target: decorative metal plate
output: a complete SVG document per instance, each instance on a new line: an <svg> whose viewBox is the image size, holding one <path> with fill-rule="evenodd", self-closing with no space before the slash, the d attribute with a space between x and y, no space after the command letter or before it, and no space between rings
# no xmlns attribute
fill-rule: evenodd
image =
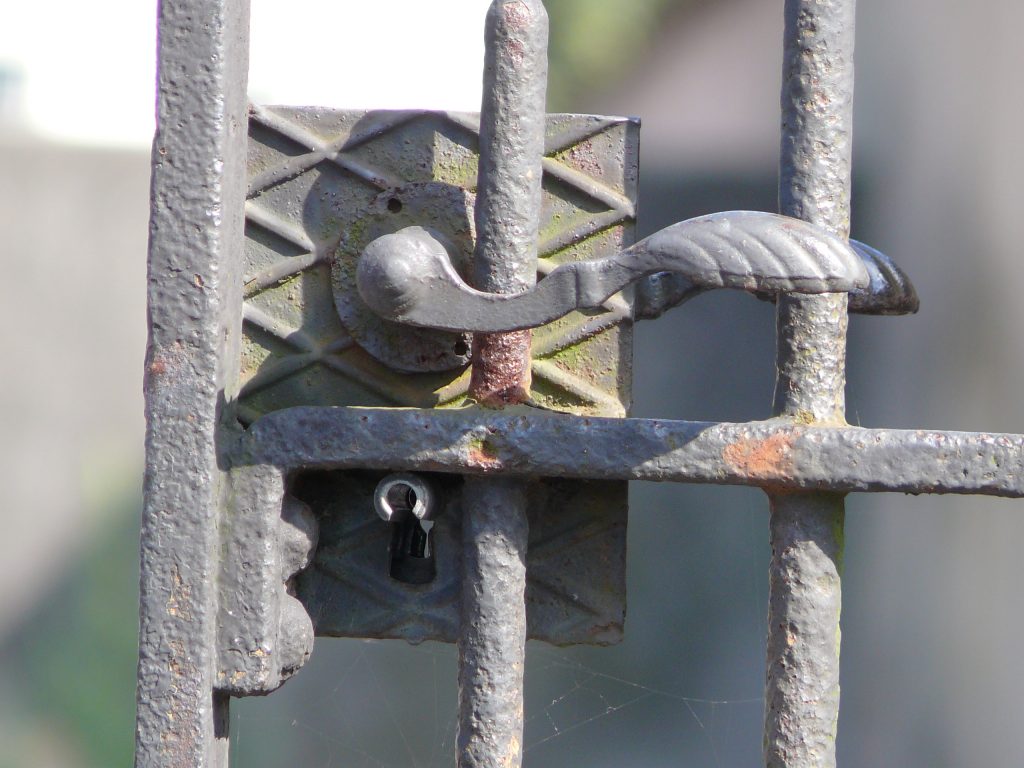
<svg viewBox="0 0 1024 768"><path fill-rule="evenodd" d="M351 274L362 247L376 236L414 224L430 227L449 242L456 265L469 263L475 235L472 210L477 172L478 122L477 115L415 111L360 112L284 107L250 109L249 190L246 206L246 266L240 416L246 424L269 412L298 405L450 407L465 403L471 337L394 325L375 317L352 289ZM350 473L308 485L339 484L335 496L309 499L324 531L314 565L302 577L301 594L322 635L453 639L457 612L457 561L442 554L459 535L458 516L449 509L435 525L439 576L431 584L417 587L393 581L386 571L387 526L375 517L369 495L375 480L370 474ZM531 523L529 610L530 634L556 643L616 641L624 617L625 482L544 482ZM638 123L629 119L555 114L548 118L539 271L542 275L562 262L604 257L634 242ZM547 409L590 415L624 417L629 409L632 315L629 298L619 295L598 312L574 313L533 332L533 403Z"/></svg>
<svg viewBox="0 0 1024 768"><path fill-rule="evenodd" d="M437 576L427 585L406 584L388 577L391 529L374 514L372 493L381 473L339 472L311 474L297 481L294 491L321 515L320 542L314 567L304 572L297 583L297 596L308 607L317 635L405 639L415 643L427 639L455 642L458 633L461 560L460 479L449 475L440 479L446 502L431 529ZM625 525L626 483L584 482L547 480L533 485L529 513L530 533L528 550L527 619L529 636L556 644L612 644L621 639L624 610Z"/></svg>

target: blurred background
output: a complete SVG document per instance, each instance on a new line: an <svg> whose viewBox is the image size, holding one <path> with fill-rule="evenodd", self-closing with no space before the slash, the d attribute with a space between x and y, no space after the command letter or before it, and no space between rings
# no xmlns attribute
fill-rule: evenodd
<svg viewBox="0 0 1024 768"><path fill-rule="evenodd" d="M0 382L0 501L6 532L0 545L0 766L77 768L131 765L137 607L149 139L152 135L155 6L126 0L95 5L56 1L5 8L0 35L0 257L7 278L0 283L0 346L8 354ZM923 305L917 317L851 319L847 416L851 424L1024 432L1022 328L1024 268L1017 254L1024 105L1020 83L1024 3L994 0L977 7L954 0L862 0L859 4L853 235L892 254L915 280ZM560 650L534 643L528 651L525 759L527 766L746 766L759 764L768 560L767 504L760 490L635 484L631 496L627 639L617 648ZM859 495L848 498L839 761L843 766L1019 766L1024 718L1023 506L993 499ZM735 208L774 210L783 0L548 0L552 32L549 110L642 116L640 235L700 213ZM253 0L250 94L255 102L360 107L478 108L484 0L378 0L374 3ZM310 663L277 694L232 705L233 766L440 766L452 764L456 697L454 649L447 645L321 640ZM744 421L768 417L773 389L774 318L771 306L726 292L707 295L637 330L635 415Z"/></svg>

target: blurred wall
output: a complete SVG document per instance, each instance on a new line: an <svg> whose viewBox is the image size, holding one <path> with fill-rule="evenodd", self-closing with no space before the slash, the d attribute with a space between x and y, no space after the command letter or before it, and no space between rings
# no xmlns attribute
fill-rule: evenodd
<svg viewBox="0 0 1024 768"><path fill-rule="evenodd" d="M0 766L61 766L126 764L131 754L137 587L138 502L141 491L143 414L141 388L145 337L145 264L149 175L148 153L90 149L46 143L14 128L0 139L0 252L5 280L0 281L0 347L4 355L0 389L2 419L0 504L6 532L0 538L0 713Z"/></svg>
<svg viewBox="0 0 1024 768"><path fill-rule="evenodd" d="M1017 137L1024 107L1019 80L1024 58L1016 38L1024 18L1024 5L1004 0L977 6L953 2L863 0L859 3L853 234L893 255L909 271L923 300L916 318L854 318L852 324L847 419L858 424L1021 432L1024 413L1017 401L1024 375L1019 351L1024 277L1016 235L1024 152ZM844 609L843 694L839 744L842 765L1017 765L1017 735L1024 724L1024 665L1017 644L1024 620L1015 598L1024 573L1016 551L1023 534L1019 501L889 496L853 496L849 502ZM625 88L599 103L645 116L646 179L662 185L656 201L645 195L642 210L665 223L703 204L704 193L722 188L721 169L732 177L734 195L775 164L778 131L775 110L780 75L780 4L750 1L714 5L693 18L682 18ZM674 370L661 375L701 379L679 416L716 416L715 394L747 375L767 383L763 368L735 366L729 356L693 373L693 350L667 327L641 330L650 352L669 344L680 353ZM734 345L738 313L709 309L708 343ZM720 681L738 667L749 667L748 690L756 690L761 677L759 653L721 658ZM763 385L758 416L766 415L770 397ZM736 765L754 761L756 745L751 746ZM763 535L763 513L749 517ZM748 578L764 581L760 561ZM639 380L649 374L638 355ZM729 418L742 408L732 401Z"/></svg>
<svg viewBox="0 0 1024 768"><path fill-rule="evenodd" d="M0 339L5 358L0 386L0 408L5 415L0 454L5 480L0 486L0 507L8 512L8 534L0 539L0 637L60 575L61 565L89 534L88 504L127 484L137 489L137 475L127 482L124 476L141 468L142 399L141 390L142 357L145 340L145 255L148 206L148 158L145 152L93 151L44 143L25 137L0 144L0 221L4 278L0 283L0 302L5 314Z"/></svg>

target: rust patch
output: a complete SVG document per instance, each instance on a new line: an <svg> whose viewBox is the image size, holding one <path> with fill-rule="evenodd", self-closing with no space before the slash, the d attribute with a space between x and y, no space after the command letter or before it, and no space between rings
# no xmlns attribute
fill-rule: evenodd
<svg viewBox="0 0 1024 768"><path fill-rule="evenodd" d="M531 331L524 330L500 334L480 334L475 337L473 348L473 362L469 395L481 405L498 408L513 404L520 404L528 400L531 380L530 365Z"/></svg>
<svg viewBox="0 0 1024 768"><path fill-rule="evenodd" d="M198 670L190 660L183 642L179 640L173 640L168 643L168 669L172 677L169 688L169 706L164 710L165 722L162 726L159 734L161 755L169 760L168 765L191 765L198 756L197 747L199 741L194 713L199 699L197 682L199 678Z"/></svg>
<svg viewBox="0 0 1024 768"><path fill-rule="evenodd" d="M575 145L569 149L567 154L573 166L595 178L601 178L603 173L603 169L590 139Z"/></svg>
<svg viewBox="0 0 1024 768"><path fill-rule="evenodd" d="M775 434L763 440L743 439L726 446L722 453L722 457L729 466L738 473L753 478L768 478L775 479L792 473L791 451L794 440L793 434Z"/></svg>
<svg viewBox="0 0 1024 768"><path fill-rule="evenodd" d="M528 4L520 0L504 4L502 8L502 12L506 24L512 29L521 30L527 28L532 19L532 12Z"/></svg>
<svg viewBox="0 0 1024 768"><path fill-rule="evenodd" d="M524 61L526 48L521 37L528 33L533 22L533 12L529 5L521 0L505 3L501 8L503 30L501 32L506 38L503 44L505 55L517 69Z"/></svg>
<svg viewBox="0 0 1024 768"><path fill-rule="evenodd" d="M481 467L498 468L501 464L499 456L495 447L485 439L474 437L470 442L467 453L470 464Z"/></svg>
<svg viewBox="0 0 1024 768"><path fill-rule="evenodd" d="M182 341L178 340L167 349L154 349L146 370L148 380L156 381L170 370L181 366L184 358Z"/></svg>
<svg viewBox="0 0 1024 768"><path fill-rule="evenodd" d="M516 39L512 39L506 42L505 47L508 57L516 67L519 67L522 63L524 59L524 46L522 42Z"/></svg>
<svg viewBox="0 0 1024 768"><path fill-rule="evenodd" d="M510 737L505 754L500 757L501 765L507 768L512 768L521 764L522 752L522 746L520 741L513 733ZM522 711L519 714L519 721L522 722Z"/></svg>
<svg viewBox="0 0 1024 768"><path fill-rule="evenodd" d="M191 600L191 586L185 583L176 564L173 568L172 577L171 591L166 604L166 608L168 615L188 621L192 621Z"/></svg>

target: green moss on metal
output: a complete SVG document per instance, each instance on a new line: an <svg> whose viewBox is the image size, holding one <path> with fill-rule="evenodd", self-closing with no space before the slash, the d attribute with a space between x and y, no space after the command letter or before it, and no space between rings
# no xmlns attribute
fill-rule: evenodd
<svg viewBox="0 0 1024 768"><path fill-rule="evenodd" d="M839 511L834 517L832 523L832 535L836 548L834 561L839 575L841 578L844 572L845 548L845 513L841 507Z"/></svg>

